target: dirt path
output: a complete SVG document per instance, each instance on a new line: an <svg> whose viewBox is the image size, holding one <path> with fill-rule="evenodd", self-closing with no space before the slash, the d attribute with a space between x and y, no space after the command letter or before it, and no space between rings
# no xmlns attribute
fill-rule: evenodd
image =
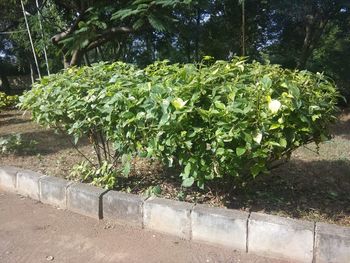
<svg viewBox="0 0 350 263"><path fill-rule="evenodd" d="M250 262L273 262L281 262L237 252L201 244L194 243L152 232L114 224L103 220L99 221L45 205L33 200L5 192L0 190L0 263L10 263L70 262L98 263L103 262Z"/></svg>

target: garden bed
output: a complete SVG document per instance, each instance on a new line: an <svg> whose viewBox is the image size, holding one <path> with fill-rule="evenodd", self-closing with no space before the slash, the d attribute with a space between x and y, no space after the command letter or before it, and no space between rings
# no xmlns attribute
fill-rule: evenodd
<svg viewBox="0 0 350 263"><path fill-rule="evenodd" d="M137 159L133 161L134 167L128 178L118 180L117 189L140 194L149 194L154 193L166 198L176 199L244 210L249 211L257 211L284 216L314 220L350 226L350 110L342 112L338 122L333 128L334 138L322 144L318 156L315 144L310 144L295 151L290 161L272 171L270 175L261 175L251 182L244 186L235 186L223 182L219 183L214 181L206 184L205 190L201 191L194 187L190 188L181 188L181 181L176 171L164 170L160 164L143 159ZM5 137L15 133L22 133L23 148L14 154L0 154L0 165L11 165L61 177L67 177L72 166L80 162L84 159L74 148L66 136L57 134L50 130L44 129L30 121L30 114L14 110L0 112L0 137ZM92 158L92 149L86 141L81 141L78 146L79 150L84 154ZM34 145L28 145L31 140L37 143Z"/></svg>

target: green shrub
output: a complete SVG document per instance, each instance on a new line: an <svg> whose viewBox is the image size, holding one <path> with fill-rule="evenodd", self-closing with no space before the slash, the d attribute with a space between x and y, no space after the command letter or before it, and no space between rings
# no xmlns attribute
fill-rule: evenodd
<svg viewBox="0 0 350 263"><path fill-rule="evenodd" d="M329 137L328 125L335 120L336 104L339 95L335 87L325 76L304 71L292 71L283 69L276 65L263 65L257 62L247 63L242 58L236 58L230 62L218 61L210 65L178 64L169 65L166 61L155 63L142 70L120 62L112 64L96 64L91 67L73 68L43 79L21 98L23 108L30 109L34 117L39 123L60 129L74 136L77 140L86 134L94 144L96 152L101 151L99 158L115 163L119 156L141 155L162 160L167 165L179 165L182 171L183 186L189 186L196 182L199 187L203 187L205 181L231 174L239 178L249 173L254 177L261 173L266 172L273 162L289 155L298 147L312 141L319 143ZM107 149L110 141L113 145L113 151Z"/></svg>
<svg viewBox="0 0 350 263"><path fill-rule="evenodd" d="M19 96L17 95L6 95L5 93L1 92L0 93L0 112L2 108L3 109L7 108L11 108L15 107L19 102Z"/></svg>
<svg viewBox="0 0 350 263"><path fill-rule="evenodd" d="M83 182L91 182L92 185L103 187L107 189L112 189L116 186L117 180L117 172L112 165L106 162L102 163L101 167L97 168L93 167L89 162L83 161L82 163L74 165L69 175L69 179L71 179Z"/></svg>

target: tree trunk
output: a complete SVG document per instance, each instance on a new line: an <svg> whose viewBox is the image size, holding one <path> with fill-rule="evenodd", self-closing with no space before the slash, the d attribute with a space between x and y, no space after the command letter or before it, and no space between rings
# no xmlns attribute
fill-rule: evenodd
<svg viewBox="0 0 350 263"><path fill-rule="evenodd" d="M83 56L84 58L84 62L86 66L91 66L91 64L87 53L86 52Z"/></svg>
<svg viewBox="0 0 350 263"><path fill-rule="evenodd" d="M297 63L297 69L304 69L306 66L308 59L309 59L321 38L324 32L325 28L331 17L337 13L337 8L326 13L319 13L308 15L306 16L305 27L305 34L301 51L300 56Z"/></svg>
<svg viewBox="0 0 350 263"><path fill-rule="evenodd" d="M70 67L75 66L79 64L82 53L82 51L80 50L74 50L72 54L72 55L69 65Z"/></svg>
<svg viewBox="0 0 350 263"><path fill-rule="evenodd" d="M32 84L34 84L35 81L34 76L34 72L32 63L29 62L30 71L30 75Z"/></svg>
<svg viewBox="0 0 350 263"><path fill-rule="evenodd" d="M99 46L96 48L101 60L104 61L105 61L105 58L102 51L100 47Z"/></svg>
<svg viewBox="0 0 350 263"><path fill-rule="evenodd" d="M302 48L300 56L297 64L297 68L300 69L305 69L308 60L312 54L322 35L324 30L325 24L321 23L318 27L318 28L313 30L309 27L306 27L306 31Z"/></svg>
<svg viewBox="0 0 350 263"><path fill-rule="evenodd" d="M64 66L64 70L65 69L69 68L69 63L70 65L68 58L64 53L63 56L63 61L62 61Z"/></svg>
<svg viewBox="0 0 350 263"><path fill-rule="evenodd" d="M311 54L310 49L311 39L311 25L306 25L305 30L305 35L301 52L297 65L297 68L302 69L304 69L306 65L306 63L308 59Z"/></svg>

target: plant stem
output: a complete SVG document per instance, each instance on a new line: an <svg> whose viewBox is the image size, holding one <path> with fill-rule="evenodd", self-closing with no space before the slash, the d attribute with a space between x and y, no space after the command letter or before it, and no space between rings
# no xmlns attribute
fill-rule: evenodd
<svg viewBox="0 0 350 263"><path fill-rule="evenodd" d="M96 167L96 166L87 156L82 153L66 133L64 133L62 129L60 127L56 126L56 130L57 128L61 133L62 134L66 137L67 137L67 138L69 142L78 153L85 159L93 166Z"/></svg>
<svg viewBox="0 0 350 263"><path fill-rule="evenodd" d="M109 161L109 158L107 152L106 145L103 133L101 132L103 131L99 131L98 134L99 134L102 145L103 153L104 151L105 160L108 161Z"/></svg>

